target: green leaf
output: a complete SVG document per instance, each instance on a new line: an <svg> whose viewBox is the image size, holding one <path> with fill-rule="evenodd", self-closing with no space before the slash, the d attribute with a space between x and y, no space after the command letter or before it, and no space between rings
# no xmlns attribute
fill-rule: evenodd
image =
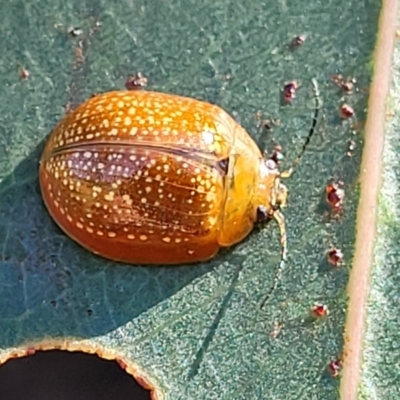
<svg viewBox="0 0 400 400"><path fill-rule="evenodd" d="M354 225L358 198L357 180L363 141L361 132L352 130L353 122L364 122L370 74L369 64L374 45L380 3L369 1L273 1L203 0L66 2L45 0L28 2L14 1L0 5L0 49L3 60L0 64L0 221L0 362L15 354L22 355L28 347L96 351L108 357L117 357L127 362L129 371L144 378L168 399L337 399L339 381L327 375L327 364L341 355L347 298L346 288L355 239ZM65 236L51 220L41 200L37 175L39 158L47 135L63 115L68 102L75 106L93 93L122 87L127 75L139 71L149 78L149 89L184 95L216 103L231 113L263 148L282 144L288 168L299 152L309 131L315 107L311 79L318 80L323 112L317 130L300 165L287 183L291 194L286 214L290 257L281 282L263 311L258 306L273 282L280 256L278 228L272 223L255 231L238 246L221 251L214 260L200 265L173 267L145 267L116 264L92 255ZM344 211L338 218L329 219L324 200L325 187L330 179L343 180L346 196ZM356 77L358 90L347 96L330 80L332 73ZM346 265L335 269L327 265L326 251L334 244L345 253ZM281 104L281 88L292 79L302 83L292 104ZM317 301L328 305L331 314L323 321L310 322L309 310ZM342 122L337 111L344 101L355 109L355 119ZM308 35L304 44L292 52L287 45L299 33ZM264 119L280 120L269 133L262 129L257 113ZM82 28L83 34L75 38L68 35L70 26ZM19 78L19 64L31 71L28 80ZM352 157L346 156L350 139L357 143Z"/></svg>

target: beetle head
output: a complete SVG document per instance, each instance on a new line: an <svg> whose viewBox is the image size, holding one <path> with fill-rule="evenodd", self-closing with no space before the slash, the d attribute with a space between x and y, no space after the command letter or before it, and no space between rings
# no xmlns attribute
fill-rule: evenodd
<svg viewBox="0 0 400 400"><path fill-rule="evenodd" d="M282 183L281 178L287 177L286 175L282 176L278 169L278 163L272 158L265 158L260 161L260 170L258 190L254 199L254 203L256 210L255 223L262 223L274 218L275 212L286 206L288 191L286 186Z"/></svg>

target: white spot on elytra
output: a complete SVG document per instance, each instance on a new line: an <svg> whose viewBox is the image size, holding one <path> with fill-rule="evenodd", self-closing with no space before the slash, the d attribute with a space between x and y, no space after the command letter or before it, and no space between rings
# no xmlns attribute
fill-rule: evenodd
<svg viewBox="0 0 400 400"><path fill-rule="evenodd" d="M213 133L208 131L204 131L202 134L202 136L203 140L206 145L211 145L214 141L214 137Z"/></svg>

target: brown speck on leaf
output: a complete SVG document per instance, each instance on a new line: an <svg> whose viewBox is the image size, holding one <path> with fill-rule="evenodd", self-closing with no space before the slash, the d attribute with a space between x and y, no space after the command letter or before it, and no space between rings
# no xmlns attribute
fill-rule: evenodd
<svg viewBox="0 0 400 400"><path fill-rule="evenodd" d="M275 322L274 328L270 334L270 337L276 339L279 334L281 331L284 325L279 322Z"/></svg>
<svg viewBox="0 0 400 400"><path fill-rule="evenodd" d="M280 120L278 119L265 119L262 121L262 125L264 129L269 130L273 129L274 126L280 126Z"/></svg>
<svg viewBox="0 0 400 400"><path fill-rule="evenodd" d="M137 90L147 86L147 78L140 72L136 73L136 74L129 76L125 83L125 85L126 89L131 90Z"/></svg>
<svg viewBox="0 0 400 400"><path fill-rule="evenodd" d="M341 88L342 90L348 94L352 93L354 89L356 81L356 78L352 77L347 77L346 79L340 74L335 74L331 76L331 81Z"/></svg>
<svg viewBox="0 0 400 400"><path fill-rule="evenodd" d="M289 48L292 50L294 50L299 47L303 45L307 37L305 36L307 35L301 34L303 35L298 35L293 38L289 45Z"/></svg>
<svg viewBox="0 0 400 400"><path fill-rule="evenodd" d="M348 82L343 82L343 84L341 86L344 91L348 93L351 93L353 91L354 87L354 83L350 81L346 81Z"/></svg>
<svg viewBox="0 0 400 400"><path fill-rule="evenodd" d="M266 119L262 121L262 125L264 129L269 130L273 129L272 128L272 125L270 120Z"/></svg>
<svg viewBox="0 0 400 400"><path fill-rule="evenodd" d="M351 106L347 104L342 104L339 110L339 114L342 119L348 119L354 116L354 110Z"/></svg>
<svg viewBox="0 0 400 400"><path fill-rule="evenodd" d="M83 31L81 28L77 27L72 27L68 29L68 34L73 37L76 37L82 35Z"/></svg>
<svg viewBox="0 0 400 400"><path fill-rule="evenodd" d="M283 100L287 103L289 103L293 101L296 96L296 92L300 85L299 82L295 81L292 81L285 84L283 90Z"/></svg>
<svg viewBox="0 0 400 400"><path fill-rule="evenodd" d="M348 144L348 150L346 154L348 157L352 157L353 156L353 152L355 149L356 148L356 144L354 140L350 140Z"/></svg>
<svg viewBox="0 0 400 400"><path fill-rule="evenodd" d="M274 126L279 126L280 124L280 120L267 117L268 118L263 118L262 112L261 111L257 111L254 115L257 125L262 127L266 130L270 130L273 129Z"/></svg>
<svg viewBox="0 0 400 400"><path fill-rule="evenodd" d="M329 313L328 307L324 304L317 304L313 306L310 311L312 317L316 319L320 319L327 316Z"/></svg>
<svg viewBox="0 0 400 400"><path fill-rule="evenodd" d="M20 72L20 78L23 79L28 79L30 76L30 71L24 68L22 68Z"/></svg>
<svg viewBox="0 0 400 400"><path fill-rule="evenodd" d="M330 207L331 207L332 211L336 213L341 211L343 207L343 203L345 195L344 189L342 187L344 182L340 181L338 182L333 182L327 185L326 188L326 200Z"/></svg>
<svg viewBox="0 0 400 400"><path fill-rule="evenodd" d="M328 366L328 370L331 376L334 377L338 377L340 374L342 369L343 363L341 359L337 359L330 362Z"/></svg>
<svg viewBox="0 0 400 400"><path fill-rule="evenodd" d="M342 251L339 249L334 247L330 249L327 254L327 259L330 264L336 267L342 264L344 256Z"/></svg>

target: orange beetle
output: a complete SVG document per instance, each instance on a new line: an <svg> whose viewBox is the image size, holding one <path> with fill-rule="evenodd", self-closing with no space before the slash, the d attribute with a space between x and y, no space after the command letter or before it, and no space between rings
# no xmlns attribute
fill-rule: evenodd
<svg viewBox="0 0 400 400"><path fill-rule="evenodd" d="M274 159L264 158L253 140L225 111L214 105L188 98L147 91L115 91L94 96L66 116L52 132L46 145L40 162L40 183L44 201L51 215L57 223L70 237L94 253L113 260L137 264L175 264L204 261L214 256L220 247L230 246L240 241L250 233L255 223L274 218L278 220L282 233L283 253L287 252L284 222L278 209L286 204L287 190L280 180L282 176Z"/></svg>

